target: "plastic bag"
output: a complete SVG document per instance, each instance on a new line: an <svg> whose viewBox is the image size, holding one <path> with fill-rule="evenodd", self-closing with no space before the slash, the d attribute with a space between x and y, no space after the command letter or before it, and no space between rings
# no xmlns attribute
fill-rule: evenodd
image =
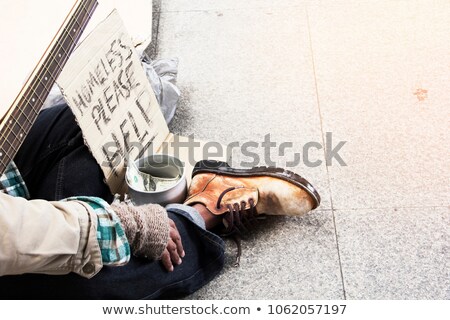
<svg viewBox="0 0 450 320"><path fill-rule="evenodd" d="M142 63L147 76L150 82L161 109L162 112L167 123L170 123L175 113L180 96L180 91L175 84L176 82L178 70L178 58L166 59L160 59L152 61L145 56L142 59Z"/></svg>

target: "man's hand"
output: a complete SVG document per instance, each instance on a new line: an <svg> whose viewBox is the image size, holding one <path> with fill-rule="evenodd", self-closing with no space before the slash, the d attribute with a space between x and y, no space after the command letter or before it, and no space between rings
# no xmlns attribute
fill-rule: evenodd
<svg viewBox="0 0 450 320"><path fill-rule="evenodd" d="M162 263L168 272L172 272L174 269L174 264L179 266L182 262L182 259L185 255L182 244L180 235L175 224L173 220L169 219L170 232L169 235L169 241L166 248L163 253L161 257Z"/></svg>

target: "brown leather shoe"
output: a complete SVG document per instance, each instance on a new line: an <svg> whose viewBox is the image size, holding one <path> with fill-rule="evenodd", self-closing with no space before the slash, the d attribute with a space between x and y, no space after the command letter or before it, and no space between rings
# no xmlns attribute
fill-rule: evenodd
<svg viewBox="0 0 450 320"><path fill-rule="evenodd" d="M226 162L204 160L197 163L193 171L191 184L185 204L191 205L197 203L203 203L212 214L219 215L229 212L229 206L239 205L240 209L248 210L253 206L259 214L298 216L318 207L320 203L320 196L312 185L302 177L290 171L273 167L257 167L249 169L239 169L231 168ZM245 209L243 206L245 201Z"/></svg>
<svg viewBox="0 0 450 320"><path fill-rule="evenodd" d="M190 205L201 203L214 215L223 215L223 222L225 226L224 236L235 234L241 235L247 231L260 214L298 216L318 207L320 203L320 197L318 193L310 183L300 176L290 171L273 167L257 167L250 169L239 169L231 168L226 162L202 160L196 164L192 175L192 179L185 204ZM240 247L238 242L239 252Z"/></svg>

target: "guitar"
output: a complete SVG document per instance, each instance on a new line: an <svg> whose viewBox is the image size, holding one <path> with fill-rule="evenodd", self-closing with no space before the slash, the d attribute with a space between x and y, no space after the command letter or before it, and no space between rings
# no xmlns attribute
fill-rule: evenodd
<svg viewBox="0 0 450 320"><path fill-rule="evenodd" d="M44 53L43 58L37 65L16 97L6 113L0 121L0 174L4 172L7 166L16 154L37 117L42 106L52 87L62 70L70 55L74 49L94 11L98 4L96 0L73 0L75 3L54 37L52 41Z"/></svg>

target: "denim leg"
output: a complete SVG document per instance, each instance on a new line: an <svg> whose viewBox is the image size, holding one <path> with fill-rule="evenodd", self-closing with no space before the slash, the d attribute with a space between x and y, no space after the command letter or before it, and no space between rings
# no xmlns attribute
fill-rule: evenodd
<svg viewBox="0 0 450 320"><path fill-rule="evenodd" d="M177 213L184 216L189 219L201 228L206 230L205 222L202 217L196 209L190 206L179 204L170 204L165 207L167 211L171 211L175 213Z"/></svg>
<svg viewBox="0 0 450 320"><path fill-rule="evenodd" d="M32 274L0 277L0 299L142 299L179 298L194 292L214 278L223 269L224 257L224 243L218 236L205 230L201 217L194 208L180 205L169 205L167 209L169 216L176 224L181 236L186 255L181 265L174 268L174 272L168 273L159 261L151 261L134 257L125 267L104 267L93 279L86 279L74 274L59 276ZM82 135L71 111L65 104L42 111L14 160L24 177L32 198L51 200L57 200L71 196L81 195L96 196L111 202L112 198L108 188L103 181L103 173L84 143Z"/></svg>
<svg viewBox="0 0 450 320"><path fill-rule="evenodd" d="M100 167L85 144L81 130L77 124L74 116L68 105L59 105L42 111L31 129L14 160L25 181L32 199L57 200L77 195L96 196L102 198L108 202L113 201L113 196L104 181L104 176Z"/></svg>
<svg viewBox="0 0 450 320"><path fill-rule="evenodd" d="M151 261L134 257L125 267L105 267L95 276L91 279L86 279L74 274L58 276L31 274L0 277L0 299L168 299L181 298L194 292L210 281L222 270L224 262L224 244L222 239L216 235L200 227L192 221L189 213L178 208L168 210L169 217L175 222L180 233L186 255L181 265L175 267L173 272L167 272L159 261Z"/></svg>

